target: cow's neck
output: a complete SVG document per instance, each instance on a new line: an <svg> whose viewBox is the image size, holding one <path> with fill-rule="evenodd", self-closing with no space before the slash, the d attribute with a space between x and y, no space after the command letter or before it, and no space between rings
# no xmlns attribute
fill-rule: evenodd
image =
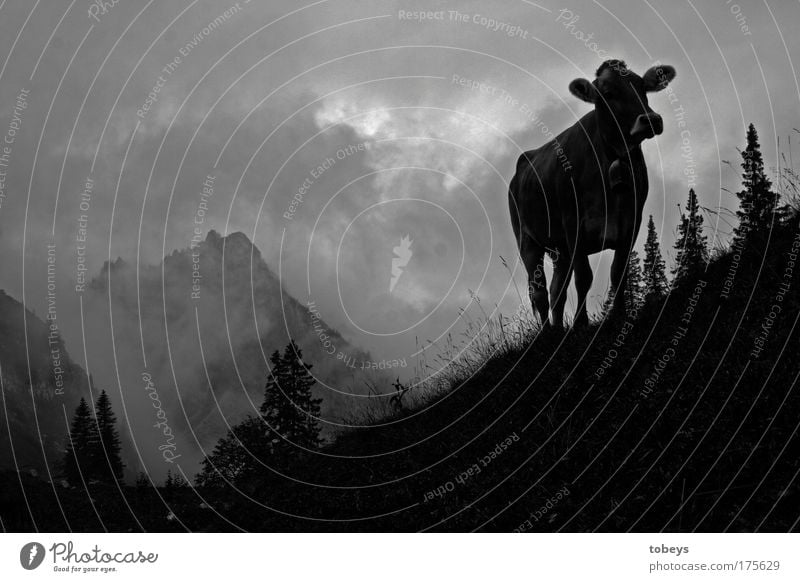
<svg viewBox="0 0 800 582"><path fill-rule="evenodd" d="M608 132L602 130L598 113L595 109L593 113L594 133L603 145L606 155L610 160L621 159L626 159L633 153L640 150L640 142L634 144L630 144L619 138L619 132L615 130L614 137L610 138L607 134Z"/></svg>

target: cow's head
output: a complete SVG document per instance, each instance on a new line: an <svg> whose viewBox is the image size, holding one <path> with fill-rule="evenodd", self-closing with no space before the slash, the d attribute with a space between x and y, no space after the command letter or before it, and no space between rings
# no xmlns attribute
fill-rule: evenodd
<svg viewBox="0 0 800 582"><path fill-rule="evenodd" d="M580 99L595 105L603 135L615 143L622 141L627 148L634 147L644 140L661 134L663 130L663 121L660 115L652 110L648 103L647 93L659 91L665 88L675 76L675 69L667 65L657 65L650 68L641 77L628 69L624 61L618 60L610 60L604 62L596 71L596 79L592 82L582 78L573 80L569 86L570 92Z"/></svg>

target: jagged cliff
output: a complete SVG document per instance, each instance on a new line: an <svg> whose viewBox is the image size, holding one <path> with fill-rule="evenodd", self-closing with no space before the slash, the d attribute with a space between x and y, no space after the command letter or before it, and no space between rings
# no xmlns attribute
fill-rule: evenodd
<svg viewBox="0 0 800 582"><path fill-rule="evenodd" d="M36 474L43 478L53 478L57 476L72 413L81 395L89 398L88 381L82 368L72 361L57 330L57 320L50 319L44 321L0 289L0 387L3 391L0 409L0 469L13 469Z"/></svg>

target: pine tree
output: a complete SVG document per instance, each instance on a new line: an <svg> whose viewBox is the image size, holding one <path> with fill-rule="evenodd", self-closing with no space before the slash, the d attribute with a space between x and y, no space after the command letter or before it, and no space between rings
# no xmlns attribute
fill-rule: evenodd
<svg viewBox="0 0 800 582"><path fill-rule="evenodd" d="M93 455L95 462L94 477L102 481L107 481L110 475L115 479L120 481L123 477L123 471L124 465L121 458L121 443L118 431L115 426L116 418L111 408L110 400L104 389L97 400L95 407L95 415L97 439L97 450Z"/></svg>
<svg viewBox="0 0 800 582"><path fill-rule="evenodd" d="M643 304L644 296L644 282L640 259L638 254L634 249L630 255L628 264L627 281L627 293L626 298L628 302L627 308L628 312L632 313L639 310Z"/></svg>
<svg viewBox="0 0 800 582"><path fill-rule="evenodd" d="M741 165L743 170L742 179L743 190L736 192L740 202L740 207L737 213L739 224L734 231L734 242L750 242L769 231L773 223L775 213L778 207L779 196L771 191L772 182L767 178L764 169L764 164L757 133L754 124L750 123L746 136L747 144L745 149L741 154L743 161Z"/></svg>
<svg viewBox="0 0 800 582"><path fill-rule="evenodd" d="M291 457L301 454L303 449L312 449L321 445L320 430L317 419L320 415L320 399L313 397L311 390L316 382L309 372L312 366L302 361L302 352L295 342L291 341L282 354L276 350L270 358L271 365L270 376L265 387L265 399L260 409L261 417L250 416L230 430L217 444L211 454L204 459L201 470L196 479L197 486L222 486L243 481L254 475L269 476L269 467L283 467Z"/></svg>
<svg viewBox="0 0 800 582"><path fill-rule="evenodd" d="M188 483L182 475L183 474L177 473L174 474L168 469L164 487L168 490L172 490L187 487Z"/></svg>
<svg viewBox="0 0 800 582"><path fill-rule="evenodd" d="M265 399L261 409L262 416L272 430L285 439L284 444L304 448L315 448L321 443L320 430L317 419L320 415L320 399L313 398L311 388L317 383L309 372L312 366L302 362L302 352L293 340L286 346L282 358L277 349L271 356L272 370L265 388Z"/></svg>
<svg viewBox="0 0 800 582"><path fill-rule="evenodd" d="M135 484L137 489L145 489L149 488L151 484L149 478L145 472L139 472L136 479Z"/></svg>
<svg viewBox="0 0 800 582"><path fill-rule="evenodd" d="M652 215L650 214L647 229L647 236L644 248L645 256L643 263L644 295L645 301L649 301L659 299L667 293L668 287L668 283L665 272L665 263L661 254L659 242Z"/></svg>
<svg viewBox="0 0 800 582"><path fill-rule="evenodd" d="M74 486L80 485L91 478L94 464L92 457L92 445L95 440L95 425L90 408L85 399L81 398L80 402L75 412L70 431L64 459L64 471L67 481Z"/></svg>
<svg viewBox="0 0 800 582"><path fill-rule="evenodd" d="M271 462L270 455L273 442L279 442L277 438L273 439L262 417L250 416L230 429L227 434L218 441L213 451L202 462L202 468L196 479L197 485L223 487L238 483L255 472L262 472Z"/></svg>
<svg viewBox="0 0 800 582"><path fill-rule="evenodd" d="M681 219L678 228L678 236L674 247L677 251L676 264L672 271L676 282L689 275L698 273L708 263L708 248L706 238L702 231L703 225L703 217L699 212L700 208L694 189L690 189L686 207L686 214L681 213Z"/></svg>
<svg viewBox="0 0 800 582"><path fill-rule="evenodd" d="M188 483L181 473L176 473L173 478L173 488L178 489L188 487L189 485Z"/></svg>
<svg viewBox="0 0 800 582"><path fill-rule="evenodd" d="M645 290L640 258L637 251L633 250L630 253L627 267L626 290L626 308L629 314L633 315L640 309L644 302L644 296ZM612 311L614 300L614 294L612 289L603 306L601 313L603 317Z"/></svg>

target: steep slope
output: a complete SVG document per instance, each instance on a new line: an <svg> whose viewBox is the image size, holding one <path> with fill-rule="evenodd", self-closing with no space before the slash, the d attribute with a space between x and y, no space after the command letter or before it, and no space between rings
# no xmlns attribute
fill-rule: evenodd
<svg viewBox="0 0 800 582"><path fill-rule="evenodd" d="M800 314L800 230L796 223L773 231L767 252L729 252L716 258L704 272L676 287L665 301L651 303L625 322L608 320L577 332L533 334L523 345L502 350L422 406L385 420L383 425L344 433L319 456L306 455L293 466L292 478L281 481L264 473L264 483L249 484L257 499L272 509L266 510L232 490L220 491L214 506L228 508L223 515L241 528L264 530L319 530L582 531L789 531L800 525L800 461L798 451Z"/></svg>
<svg viewBox="0 0 800 582"><path fill-rule="evenodd" d="M85 372L71 360L58 334L51 334L50 324L42 320L4 292L0 290L0 386L2 390L2 407L0 411L0 469L15 469L48 477L48 470L56 477L67 437L69 420L81 395L89 397Z"/></svg>

